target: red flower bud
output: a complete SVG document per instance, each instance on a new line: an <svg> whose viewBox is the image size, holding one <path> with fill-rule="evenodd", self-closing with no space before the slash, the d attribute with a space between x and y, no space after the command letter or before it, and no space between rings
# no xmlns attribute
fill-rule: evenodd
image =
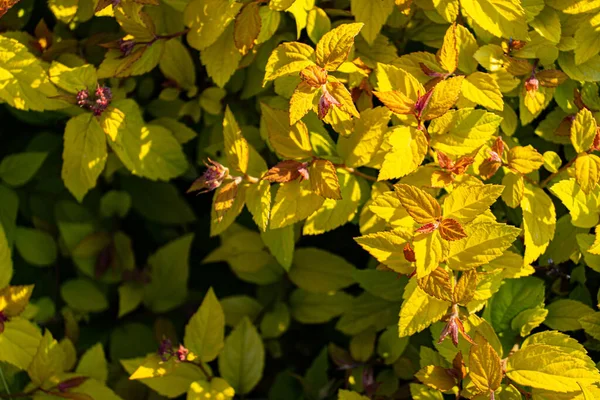
<svg viewBox="0 0 600 400"><path fill-rule="evenodd" d="M338 107L342 104L330 94L325 85L323 85L322 88L323 93L319 100L318 111L318 115L320 119L325 118L329 110L333 105Z"/></svg>
<svg viewBox="0 0 600 400"><path fill-rule="evenodd" d="M198 191L199 194L212 191L218 188L229 175L229 170L218 162L208 159L208 163L205 162L207 169L202 176L195 180L190 188L188 189L187 193Z"/></svg>

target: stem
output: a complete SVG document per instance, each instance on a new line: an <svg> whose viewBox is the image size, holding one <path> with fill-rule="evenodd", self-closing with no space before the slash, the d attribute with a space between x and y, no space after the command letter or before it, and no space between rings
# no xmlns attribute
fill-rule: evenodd
<svg viewBox="0 0 600 400"><path fill-rule="evenodd" d="M189 31L189 29L185 29L185 30L179 32L171 33L173 34L162 35L158 35L157 38L160 39L164 39L166 40L182 36L188 33Z"/></svg>
<svg viewBox="0 0 600 400"><path fill-rule="evenodd" d="M577 157L575 157L575 158L571 160L566 164L560 168L557 172L553 173L550 175L539 184L542 189L546 187L548 183L558 175L570 167L575 161Z"/></svg>
<svg viewBox="0 0 600 400"><path fill-rule="evenodd" d="M8 396L10 396L11 395L9 387L4 375L3 370L1 364L0 367L0 376L2 380L5 390Z"/></svg>
<svg viewBox="0 0 600 400"><path fill-rule="evenodd" d="M252 183L256 183L259 182L260 179L246 174L244 175L244 179L248 182Z"/></svg>
<svg viewBox="0 0 600 400"><path fill-rule="evenodd" d="M194 364L198 366L209 382L210 381L211 381L213 377L212 375L208 373L208 372L204 367L204 366L201 361L199 364Z"/></svg>
<svg viewBox="0 0 600 400"><path fill-rule="evenodd" d="M377 178L374 177L366 174L355 169L350 167L342 166L342 168L351 173L354 175L358 176L373 182L377 182Z"/></svg>

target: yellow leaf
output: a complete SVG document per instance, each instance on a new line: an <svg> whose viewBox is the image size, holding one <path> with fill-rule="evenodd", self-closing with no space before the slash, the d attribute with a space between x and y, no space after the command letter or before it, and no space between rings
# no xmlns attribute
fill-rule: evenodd
<svg viewBox="0 0 600 400"><path fill-rule="evenodd" d="M353 102L352 97L345 85L338 81L334 81L335 77L330 77L329 81L326 85L328 91L340 104L339 108L346 113L356 118L360 118L360 115Z"/></svg>
<svg viewBox="0 0 600 400"><path fill-rule="evenodd" d="M37 385L41 385L53 377L63 372L65 355L58 343L52 336L50 332L47 329L39 344L38 349L32 361L27 370L32 382Z"/></svg>
<svg viewBox="0 0 600 400"><path fill-rule="evenodd" d="M596 132L596 121L591 111L586 108L579 111L572 123L570 133L571 142L578 153L585 152L592 146Z"/></svg>
<svg viewBox="0 0 600 400"><path fill-rule="evenodd" d="M317 159L312 162L309 170L311 186L313 192L327 199L331 199L338 200L342 199L336 168L330 161L322 159Z"/></svg>
<svg viewBox="0 0 600 400"><path fill-rule="evenodd" d="M389 109L396 114L410 114L414 111L415 102L410 98L404 95L401 91L392 90L394 91L378 92L372 93Z"/></svg>
<svg viewBox="0 0 600 400"><path fill-rule="evenodd" d="M412 127L406 126L397 126L390 129L384 144L391 146L391 150L386 152L378 177L378 181L399 178L407 175L416 170L423 161L428 149L428 142L423 132Z"/></svg>
<svg viewBox="0 0 600 400"><path fill-rule="evenodd" d="M433 323L442 319L447 312L451 302L449 302L437 299L425 293L422 289L417 286L416 280L411 279L407 285L403 296L404 300L400 311L399 326L399 337L410 336L427 328Z"/></svg>
<svg viewBox="0 0 600 400"><path fill-rule="evenodd" d="M310 142L308 130L304 122L300 121L290 126L290 118L287 111L273 109L261 102L261 109L265 124L267 129L269 141L278 155L284 158L297 160L309 158L313 155L312 147Z"/></svg>
<svg viewBox="0 0 600 400"><path fill-rule="evenodd" d="M242 173L247 173L248 169L249 155L248 143L242 135L239 127L231 110L227 107L225 111L225 116L223 122L224 145L228 161L232 169Z"/></svg>
<svg viewBox="0 0 600 400"><path fill-rule="evenodd" d="M234 41L237 48L243 55L247 54L254 44L261 30L261 18L259 12L259 4L253 2L245 5L235 20L234 31Z"/></svg>
<svg viewBox="0 0 600 400"><path fill-rule="evenodd" d="M474 297L477 289L478 279L478 274L476 270L472 270L463 272L455 287L452 294L453 302L458 304L465 305L469 303Z"/></svg>
<svg viewBox="0 0 600 400"><path fill-rule="evenodd" d="M138 105L132 99L127 99L113 102L113 106L105 111L100 119L100 123L106 135L109 145L123 163L133 174L154 180L168 180L184 173L188 167L188 163L179 143L167 129L157 125L145 125Z"/></svg>
<svg viewBox="0 0 600 400"><path fill-rule="evenodd" d="M192 383L187 393L187 400L204 400L210 398L221 400L232 400L235 394L235 391L223 378L215 377L208 382L200 380Z"/></svg>
<svg viewBox="0 0 600 400"><path fill-rule="evenodd" d="M230 25L218 38L214 43L200 53L200 59L202 63L206 68L206 72L219 87L223 88L233 75L238 68L242 57L235 44L234 37L234 26Z"/></svg>
<svg viewBox="0 0 600 400"><path fill-rule="evenodd" d="M236 2L224 2L220 0L192 0L187 6L183 15L183 22L190 30L187 35L187 42L194 48L198 50L204 50L216 42L220 36L234 19L243 5Z"/></svg>
<svg viewBox="0 0 600 400"><path fill-rule="evenodd" d="M542 189L526 184L523 198L521 205L523 212L523 220L525 236L525 255L524 257L525 263L529 264L536 260L546 249L550 241L554 236L556 224L556 214L554 205L548 195Z"/></svg>
<svg viewBox="0 0 600 400"><path fill-rule="evenodd" d="M597 186L591 193L591 195L587 195L582 191L580 186L576 183L575 179L565 179L553 184L550 188L550 192L560 199L565 206L569 209L572 220L572 224L577 227L586 228L591 228L598 224L598 210L600 194L600 190Z"/></svg>
<svg viewBox="0 0 600 400"><path fill-rule="evenodd" d="M520 233L521 230L512 226L493 222L483 222L465 225L465 229L467 236L465 239L448 243L449 248L447 258L447 264L451 269L458 270L469 270L484 265L501 256L509 248Z"/></svg>
<svg viewBox="0 0 600 400"><path fill-rule="evenodd" d="M108 366L105 354L104 349L101 343L98 343L91 347L82 355L76 370L76 374L81 374L87 377L95 379L101 382L106 382L108 375Z"/></svg>
<svg viewBox="0 0 600 400"><path fill-rule="evenodd" d="M537 170L542 166L544 162L543 157L533 146L530 145L526 146L518 146L511 148L508 154L508 167L522 174L527 174Z"/></svg>
<svg viewBox="0 0 600 400"><path fill-rule="evenodd" d="M428 132L431 136L431 144L436 150L440 150L451 156L460 156L468 154L485 144L495 135L502 120L500 116L478 109L465 108L456 111L450 110L442 116L432 121L428 127Z"/></svg>
<svg viewBox="0 0 600 400"><path fill-rule="evenodd" d="M32 360L38 349L42 337L38 327L24 318L16 317L4 323L4 330L0 336L0 360L15 366L22 370L26 370L31 364Z"/></svg>
<svg viewBox="0 0 600 400"><path fill-rule="evenodd" d="M271 204L271 187L268 181L264 180L261 180L257 183L251 184L248 188L246 199L246 205L259 229L261 232L265 232L267 228L269 219Z"/></svg>
<svg viewBox="0 0 600 400"><path fill-rule="evenodd" d="M297 181L293 181L279 186L271 212L270 228L275 229L283 227L305 219L324 204L325 199L312 191L309 187L310 183L306 180L301 183Z"/></svg>
<svg viewBox="0 0 600 400"><path fill-rule="evenodd" d="M528 32L525 16L525 12L520 2L516 0L463 0L461 5L465 13L482 28L497 37L502 37L507 39L512 38L519 40L528 40Z"/></svg>
<svg viewBox="0 0 600 400"><path fill-rule="evenodd" d="M60 88L70 93L75 94L83 89L94 90L97 83L97 77L96 70L93 65L87 64L79 67L71 68L58 62L54 61L51 65L48 72L50 80Z"/></svg>
<svg viewBox="0 0 600 400"><path fill-rule="evenodd" d="M440 262L445 258L445 254L447 251L447 244L443 242L443 241L438 230L434 231L435 232L424 234L419 234L414 238L413 245L416 260L415 264L416 268L416 274L417 278L423 278L429 274L438 267Z"/></svg>
<svg viewBox="0 0 600 400"><path fill-rule="evenodd" d="M600 255L600 228L596 225L595 232L595 239L592 245L587 251L592 254L599 255Z"/></svg>
<svg viewBox="0 0 600 400"><path fill-rule="evenodd" d="M338 400L368 400L368 398L359 394L359 393L347 390L340 389L338 393Z"/></svg>
<svg viewBox="0 0 600 400"><path fill-rule="evenodd" d="M441 300L452 301L452 279L450 274L442 267L438 267L428 275L417 280L418 286L429 295Z"/></svg>
<svg viewBox="0 0 600 400"><path fill-rule="evenodd" d="M435 365L430 365L420 369L414 376L426 385L432 388L443 392L451 390L456 384L455 378L450 375L445 368Z"/></svg>
<svg viewBox="0 0 600 400"><path fill-rule="evenodd" d="M410 73L394 65L382 64L378 63L375 71L376 89L381 92L397 91L404 95L414 103L419 95L423 95L425 92L423 85Z"/></svg>
<svg viewBox="0 0 600 400"><path fill-rule="evenodd" d="M264 80L265 82L273 80L277 78L293 74L297 74L309 65L314 65L315 56L313 48L305 44L297 42L287 42L279 45L270 55L265 69L265 75Z"/></svg>
<svg viewBox="0 0 600 400"><path fill-rule="evenodd" d="M361 30L361 34L365 39L369 45L373 45L382 27L394 9L394 0L370 1L372 0L351 0L351 12L355 17L357 22L363 22L365 27Z"/></svg>
<svg viewBox="0 0 600 400"><path fill-rule="evenodd" d="M575 174L576 180L583 192L587 195L595 188L600 180L600 158L593 154L587 154L583 153L578 156L575 162Z"/></svg>
<svg viewBox="0 0 600 400"><path fill-rule="evenodd" d="M338 138L337 145L338 152L345 162L345 165L353 168L363 166L369 163L382 144L387 130L391 114L387 108L381 107L367 109L360 113L360 118L355 120L353 132L351 136Z"/></svg>
<svg viewBox="0 0 600 400"><path fill-rule="evenodd" d="M96 185L97 180L104 168L108 155L105 134L96 117L89 113L84 113L70 119L65 128L64 138L62 176L65 185L78 201L82 201L86 193Z"/></svg>
<svg viewBox="0 0 600 400"><path fill-rule="evenodd" d="M502 193L502 199L509 207L514 208L518 207L523 197L524 191L524 179L522 175L509 172L507 172L502 180L502 185L505 187Z"/></svg>
<svg viewBox="0 0 600 400"><path fill-rule="evenodd" d="M269 8L270 8L276 11L284 11L290 7L295 1L296 0L271 0L269 3Z"/></svg>
<svg viewBox="0 0 600 400"><path fill-rule="evenodd" d="M398 184L395 187L395 191L402 205L413 219L419 224L425 224L437 221L441 218L441 208L438 202L428 193L412 185Z"/></svg>
<svg viewBox="0 0 600 400"><path fill-rule="evenodd" d="M34 286L35 285L30 285L26 286L8 286L1 290L0 291L0 311L7 317L15 317L21 314L25 309L29 302Z"/></svg>
<svg viewBox="0 0 600 400"><path fill-rule="evenodd" d="M475 72L467 76L463 83L461 92L464 97L491 110L495 110L502 111L504 106L502 95L498 84L494 78L490 75L482 72Z"/></svg>
<svg viewBox="0 0 600 400"><path fill-rule="evenodd" d="M441 67L449 73L453 73L457 69L458 65L458 52L456 32L456 24L452 24L447 30L444 37L442 46L436 55L436 57Z"/></svg>
<svg viewBox="0 0 600 400"><path fill-rule="evenodd" d="M573 331L583 329L582 325L579 321L580 318L583 318L594 314L594 310L589 306L579 301L568 299L559 299L546 306L548 313L544 321L544 324L551 328L562 332L569 331Z"/></svg>
<svg viewBox="0 0 600 400"><path fill-rule="evenodd" d="M367 251L380 262L388 266L393 269L404 268L410 267L411 263L407 261L404 255L403 248L412 238L412 233L401 228L390 231L386 231L374 233L354 238L354 239L363 249Z"/></svg>
<svg viewBox="0 0 600 400"><path fill-rule="evenodd" d="M507 377L520 385L562 393L580 390L579 384L590 385L600 381L600 373L593 362L586 353L583 347L567 336L554 331L548 331L533 335L527 338L520 349L508 357L506 372Z"/></svg>
<svg viewBox="0 0 600 400"><path fill-rule="evenodd" d="M464 79L464 76L457 76L439 82L434 88L429 102L423 111L422 118L424 120L430 120L444 115L451 107L453 107L458 99Z"/></svg>
<svg viewBox="0 0 600 400"><path fill-rule="evenodd" d="M346 61L349 53L354 43L354 39L364 25L363 23L353 23L349 24L343 24L325 34L317 44L316 51L316 63L329 71L336 71L342 63Z"/></svg>
<svg viewBox="0 0 600 400"><path fill-rule="evenodd" d="M177 397L185 393L193 382L205 379L205 376L198 367L190 363L176 363L174 359L167 362L163 362L158 354L154 353L145 358L121 360L121 364L130 375L130 380L138 380L160 394L172 398Z"/></svg>
<svg viewBox="0 0 600 400"><path fill-rule="evenodd" d="M327 198L320 208L306 219L303 230L303 235L309 235L320 234L331 230L343 225L348 222L352 221L356 215L360 201L363 196L363 191L366 191L365 185L360 183L358 179L347 171L340 169L337 173L339 180L340 195L341 199L335 200L331 198ZM314 176L311 171L311 181Z"/></svg>
<svg viewBox="0 0 600 400"><path fill-rule="evenodd" d="M444 202L443 209L444 218L452 218L464 224L468 223L487 210L501 194L504 188L499 185L469 185L463 184L451 192Z"/></svg>
<svg viewBox="0 0 600 400"><path fill-rule="evenodd" d="M312 109L314 108L315 98L319 91L319 90L311 86L305 82L301 82L296 88L290 100L289 118L291 126L295 124L302 118Z"/></svg>
<svg viewBox="0 0 600 400"><path fill-rule="evenodd" d="M493 392L500 386L503 376L500 358L494 349L487 341L483 335L478 332L475 336L475 345L471 346L469 357L469 376L476 387L480 391L486 393Z"/></svg>

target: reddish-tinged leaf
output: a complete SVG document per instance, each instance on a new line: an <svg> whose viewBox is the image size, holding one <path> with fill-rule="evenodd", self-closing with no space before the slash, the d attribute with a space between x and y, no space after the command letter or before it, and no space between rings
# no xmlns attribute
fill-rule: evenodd
<svg viewBox="0 0 600 400"><path fill-rule="evenodd" d="M289 182L299 178L308 179L307 165L304 163L292 160L286 160L280 162L266 172L262 178L262 179L270 182L283 183Z"/></svg>
<svg viewBox="0 0 600 400"><path fill-rule="evenodd" d="M439 226L439 222L435 220L435 222L428 223L415 230L416 234L417 233L425 234L434 232Z"/></svg>
<svg viewBox="0 0 600 400"><path fill-rule="evenodd" d="M404 256L407 261L411 262L415 262L416 260L415 253L413 249L410 244L411 243L406 243L403 249Z"/></svg>
<svg viewBox="0 0 600 400"><path fill-rule="evenodd" d="M457 220L447 218L442 220L439 226L440 232L441 237L446 240L451 241L459 240L464 238L467 236L461 224Z"/></svg>

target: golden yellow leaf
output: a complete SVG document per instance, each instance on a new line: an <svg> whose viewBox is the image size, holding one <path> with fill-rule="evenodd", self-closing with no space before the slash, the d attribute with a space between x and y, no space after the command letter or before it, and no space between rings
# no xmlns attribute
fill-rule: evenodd
<svg viewBox="0 0 600 400"><path fill-rule="evenodd" d="M544 161L543 157L533 146L529 145L527 146L517 146L510 149L508 153L508 166L513 170L522 174L527 174L539 169L543 165Z"/></svg>
<svg viewBox="0 0 600 400"><path fill-rule="evenodd" d="M311 187L314 192L324 198L338 200L342 199L341 195L336 168L330 161L322 159L317 159L312 162L309 170Z"/></svg>
<svg viewBox="0 0 600 400"><path fill-rule="evenodd" d="M587 195L595 188L600 180L600 159L597 155L583 153L578 156L575 162L575 176L576 180L583 192Z"/></svg>
<svg viewBox="0 0 600 400"><path fill-rule="evenodd" d="M4 313L5 316L10 317L15 317L22 313L29 302L34 286L35 285L29 285L25 286L8 286L0 291L0 311Z"/></svg>
<svg viewBox="0 0 600 400"><path fill-rule="evenodd" d="M414 101L399 91L389 91L385 92L373 92L374 95L389 109L396 114L410 114L413 112L415 103Z"/></svg>
<svg viewBox="0 0 600 400"><path fill-rule="evenodd" d="M436 55L436 59L437 59L441 67L449 73L453 73L456 69L458 65L458 56L459 54L457 45L456 28L456 24L452 24L446 32L444 37L442 46Z"/></svg>
<svg viewBox="0 0 600 400"><path fill-rule="evenodd" d="M462 239L467 236L461 224L457 221L449 218L444 218L441 222L439 226L440 234L442 238L449 241L453 241Z"/></svg>
<svg viewBox="0 0 600 400"><path fill-rule="evenodd" d="M474 339L476 344L471 347L469 357L469 376L476 387L481 392L487 393L495 391L500 385L503 377L501 362L500 357L494 349L488 342L483 335L477 332Z"/></svg>
<svg viewBox="0 0 600 400"><path fill-rule="evenodd" d="M445 114L448 110L454 106L459 96L464 78L464 76L457 76L439 82L434 88L428 104L423 111L421 119L425 121L440 117Z"/></svg>
<svg viewBox="0 0 600 400"><path fill-rule="evenodd" d="M435 365L429 365L424 367L415 374L416 378L426 385L432 388L444 392L450 390L457 385L456 380L452 375L451 376L445 368Z"/></svg>
<svg viewBox="0 0 600 400"><path fill-rule="evenodd" d="M329 71L336 71L342 63L345 62L354 43L354 38L360 31L364 25L363 23L352 23L350 24L343 24L325 34L319 41L316 48L316 63L322 67Z"/></svg>
<svg viewBox="0 0 600 400"><path fill-rule="evenodd" d="M439 220L442 214L440 204L430 194L412 185L398 184L395 187L395 191L402 205L413 219L420 224L428 224Z"/></svg>
<svg viewBox="0 0 600 400"><path fill-rule="evenodd" d="M417 279L418 286L426 293L438 299L449 301L452 301L452 277L442 266L435 269L428 275L422 278Z"/></svg>

